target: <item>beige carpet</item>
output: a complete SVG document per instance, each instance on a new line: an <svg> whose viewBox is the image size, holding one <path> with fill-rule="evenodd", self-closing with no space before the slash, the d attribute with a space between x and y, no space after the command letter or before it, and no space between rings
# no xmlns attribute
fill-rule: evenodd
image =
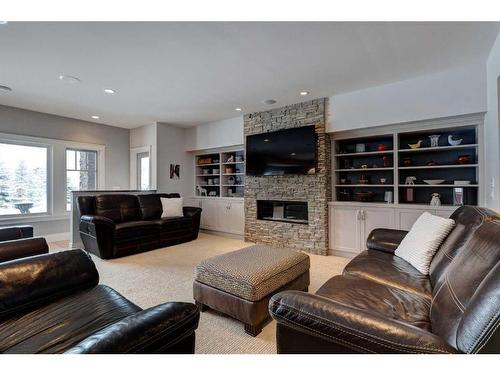
<svg viewBox="0 0 500 375"><path fill-rule="evenodd" d="M196 241L118 259L104 261L94 256L93 257L100 275L100 283L110 286L141 307L146 308L168 301L183 301L192 302L192 285L195 265L202 259L251 245L240 240L201 233ZM244 333L243 324L227 316L209 310L201 314L200 325L196 333L196 353L240 353L257 354L276 353L275 338L275 323L272 322L265 327L261 334L254 338ZM340 257L311 255L311 284L309 290L314 292L331 276L341 273L348 260ZM51 251L59 251L66 248L64 242L51 243Z"/></svg>

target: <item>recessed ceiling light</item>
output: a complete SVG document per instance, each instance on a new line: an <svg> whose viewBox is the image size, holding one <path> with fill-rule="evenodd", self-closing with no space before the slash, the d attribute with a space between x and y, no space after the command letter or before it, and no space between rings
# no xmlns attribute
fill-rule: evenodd
<svg viewBox="0 0 500 375"><path fill-rule="evenodd" d="M242 108L238 107L234 109L237 111L242 111Z"/></svg>
<svg viewBox="0 0 500 375"><path fill-rule="evenodd" d="M91 117L92 119L96 119L96 120L100 118L100 117L96 115L92 115Z"/></svg>
<svg viewBox="0 0 500 375"><path fill-rule="evenodd" d="M301 91L300 94L301 96L305 96L309 94L309 92L307 91Z"/></svg>
<svg viewBox="0 0 500 375"><path fill-rule="evenodd" d="M8 92L12 91L12 88L4 85L0 85L0 90L6 91L10 91Z"/></svg>
<svg viewBox="0 0 500 375"><path fill-rule="evenodd" d="M269 142L269 139L265 138L267 139L264 139L264 142Z"/></svg>
<svg viewBox="0 0 500 375"><path fill-rule="evenodd" d="M105 88L104 91L105 93L110 94L114 94L116 91L112 89L108 88Z"/></svg>
<svg viewBox="0 0 500 375"><path fill-rule="evenodd" d="M266 99L268 100L264 100L263 103L269 105L275 104L276 102L276 100L272 99Z"/></svg>
<svg viewBox="0 0 500 375"><path fill-rule="evenodd" d="M60 75L58 79L65 83L74 84L80 83L81 81L80 79L74 76L68 75Z"/></svg>
<svg viewBox="0 0 500 375"><path fill-rule="evenodd" d="M4 25L8 23L8 21L0 21L0 25Z"/></svg>
<svg viewBox="0 0 500 375"><path fill-rule="evenodd" d="M297 154L293 152L289 155L294 156Z"/></svg>

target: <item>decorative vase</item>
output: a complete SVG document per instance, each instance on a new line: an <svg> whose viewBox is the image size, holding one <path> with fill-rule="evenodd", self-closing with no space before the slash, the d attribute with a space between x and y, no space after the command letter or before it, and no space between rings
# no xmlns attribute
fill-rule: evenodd
<svg viewBox="0 0 500 375"><path fill-rule="evenodd" d="M438 147L439 145L439 141L440 135L432 135L428 136L430 140L430 147Z"/></svg>

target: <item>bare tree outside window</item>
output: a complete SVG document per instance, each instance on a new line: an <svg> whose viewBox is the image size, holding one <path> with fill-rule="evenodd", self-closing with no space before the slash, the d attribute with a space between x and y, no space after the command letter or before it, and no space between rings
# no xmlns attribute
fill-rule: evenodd
<svg viewBox="0 0 500 375"><path fill-rule="evenodd" d="M72 149L66 149L66 178L67 184L66 188L67 196L66 198L67 210L71 210L71 191L77 191L96 190L97 186L97 151L80 150Z"/></svg>

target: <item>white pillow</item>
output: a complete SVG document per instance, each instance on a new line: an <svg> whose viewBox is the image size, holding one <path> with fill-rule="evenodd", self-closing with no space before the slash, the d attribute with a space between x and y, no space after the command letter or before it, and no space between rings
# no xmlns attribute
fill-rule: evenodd
<svg viewBox="0 0 500 375"><path fill-rule="evenodd" d="M411 229L395 251L395 255L407 261L421 273L427 275L429 274L430 264L439 247L455 225L454 219L448 219L433 215L425 211L413 225Z"/></svg>
<svg viewBox="0 0 500 375"><path fill-rule="evenodd" d="M183 216L183 198L162 198L164 197L160 198L162 206L163 211L160 218L181 217Z"/></svg>

